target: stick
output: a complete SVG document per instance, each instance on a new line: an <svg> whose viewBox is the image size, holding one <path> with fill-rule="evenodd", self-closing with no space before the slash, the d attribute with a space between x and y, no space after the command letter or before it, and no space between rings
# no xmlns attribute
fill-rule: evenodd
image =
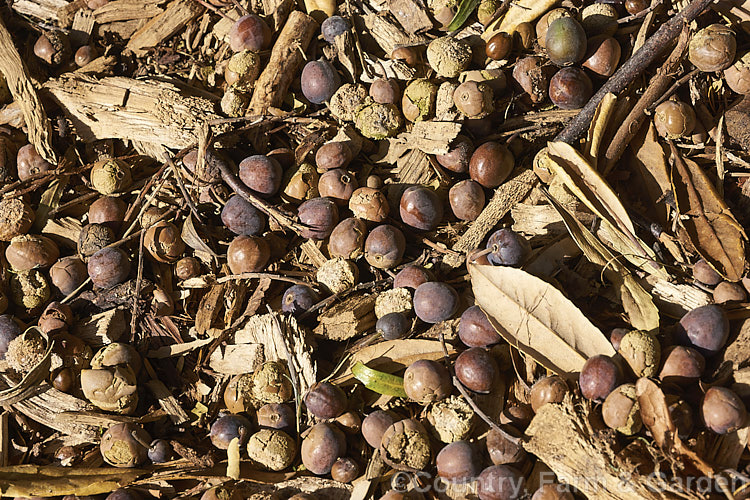
<svg viewBox="0 0 750 500"><path fill-rule="evenodd" d="M693 0L690 4L657 30L638 51L634 53L599 90L564 129L555 137L555 141L560 141L572 144L584 134L588 129L597 107L607 93L612 93L616 95L620 92L638 76L665 50L671 40L678 36L684 25L697 17L713 0Z"/></svg>

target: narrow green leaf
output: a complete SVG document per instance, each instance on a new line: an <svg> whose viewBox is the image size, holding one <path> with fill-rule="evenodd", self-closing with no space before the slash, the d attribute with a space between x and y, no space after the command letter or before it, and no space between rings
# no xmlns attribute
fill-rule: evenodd
<svg viewBox="0 0 750 500"><path fill-rule="evenodd" d="M446 31L451 32L460 29L476 8L480 0L462 0L456 13L450 24L446 27Z"/></svg>
<svg viewBox="0 0 750 500"><path fill-rule="evenodd" d="M352 373L356 379L363 383L368 389L380 394L405 398L407 397L403 387L403 378L390 374L371 369L361 362L357 362L351 369Z"/></svg>

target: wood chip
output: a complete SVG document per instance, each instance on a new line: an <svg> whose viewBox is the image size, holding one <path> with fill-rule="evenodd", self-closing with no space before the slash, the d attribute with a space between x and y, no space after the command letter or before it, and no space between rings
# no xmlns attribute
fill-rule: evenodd
<svg viewBox="0 0 750 500"><path fill-rule="evenodd" d="M377 320L374 309L376 300L376 295L353 295L336 304L319 315L319 324L314 331L316 335L319 335L331 340L341 341L355 337L373 329Z"/></svg>
<svg viewBox="0 0 750 500"><path fill-rule="evenodd" d="M73 328L73 334L84 341L95 349L104 345L116 342L126 333L127 327L125 317L125 311L121 308L114 308L77 321Z"/></svg>
<svg viewBox="0 0 750 500"><path fill-rule="evenodd" d="M224 346L219 346L211 355L209 361L209 365L211 369L219 373L227 375L232 375L252 372L260 364L264 361L264 345L256 343L232 344Z"/></svg>
<svg viewBox="0 0 750 500"><path fill-rule="evenodd" d="M412 34L431 29L434 25L427 14L427 9L423 2L416 0L388 0L387 4L390 11L408 33Z"/></svg>
<svg viewBox="0 0 750 500"><path fill-rule="evenodd" d="M182 29L190 22L196 18L203 12L204 8L199 4L192 0L175 0L167 6L166 10L159 15L155 17L147 24L132 36L127 44L127 48L139 56L145 54L148 48L155 47Z"/></svg>
<svg viewBox="0 0 750 500"><path fill-rule="evenodd" d="M182 408L176 398L162 382L156 379L152 379L146 383L147 386L157 400L160 406L170 418L174 425L179 425L189 421L189 416L187 414Z"/></svg>
<svg viewBox="0 0 750 500"><path fill-rule="evenodd" d="M124 21L138 19L149 19L163 13L165 10L158 6L166 0L114 0L93 11L93 15L97 23L102 24L118 21Z"/></svg>
<svg viewBox="0 0 750 500"><path fill-rule="evenodd" d="M69 2L65 0L17 0L11 3L11 7L16 13L49 23L56 23L59 19L58 14L58 10L67 6Z"/></svg>
<svg viewBox="0 0 750 500"><path fill-rule="evenodd" d="M462 126L461 122L445 121L419 121L414 124L410 132L398 135L398 138L404 140L413 149L418 149L427 154L434 155L446 154L452 141L457 137L461 130Z"/></svg>

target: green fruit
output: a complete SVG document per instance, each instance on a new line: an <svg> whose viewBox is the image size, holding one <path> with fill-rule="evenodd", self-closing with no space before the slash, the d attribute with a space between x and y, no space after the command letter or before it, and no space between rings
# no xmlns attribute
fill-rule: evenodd
<svg viewBox="0 0 750 500"><path fill-rule="evenodd" d="M586 36L584 30L578 22L571 18L565 17L557 19L550 24L547 31L545 43L549 59L555 64L559 66L563 66L575 63L581 61L584 57L586 52L587 42Z"/></svg>

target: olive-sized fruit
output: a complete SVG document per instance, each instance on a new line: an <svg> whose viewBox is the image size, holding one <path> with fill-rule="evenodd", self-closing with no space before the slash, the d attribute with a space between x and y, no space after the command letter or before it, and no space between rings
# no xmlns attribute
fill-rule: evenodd
<svg viewBox="0 0 750 500"><path fill-rule="evenodd" d="M404 90L401 102L401 109L404 117L408 120L412 122L427 120L434 114L438 87L436 84L427 79L421 78L410 81Z"/></svg>
<svg viewBox="0 0 750 500"><path fill-rule="evenodd" d="M466 117L474 119L483 118L489 115L494 109L494 94L493 89L489 84L475 81L465 81L456 88L453 94L453 99L455 107Z"/></svg>
<svg viewBox="0 0 750 500"><path fill-rule="evenodd" d="M745 406L741 399L731 390L724 387L715 386L709 388L704 395L701 405L701 415L704 423L708 429L718 434L725 434L730 433L744 426L747 414Z"/></svg>
<svg viewBox="0 0 750 500"><path fill-rule="evenodd" d="M590 79L582 69L574 67L566 67L560 69L550 80L549 96L551 101L557 106L562 109L577 109L583 107L588 101L593 93L593 85Z"/></svg>
<svg viewBox="0 0 750 500"><path fill-rule="evenodd" d="M494 141L489 141L477 147L471 157L469 165L469 174L472 179L487 188L495 188L504 182L512 172L515 161L513 155L506 146Z"/></svg>
<svg viewBox="0 0 750 500"><path fill-rule="evenodd" d="M350 483L356 479L359 476L360 470L359 466L356 461L348 457L343 457L337 459L332 466L331 471L331 476L334 481L345 483Z"/></svg>
<svg viewBox="0 0 750 500"><path fill-rule="evenodd" d="M330 198L318 197L303 202L298 208L298 215L302 224L306 226L301 232L301 236L305 238L320 240L328 238L339 220L339 214L337 206L334 200Z"/></svg>
<svg viewBox="0 0 750 500"><path fill-rule="evenodd" d="M640 330L633 330L624 335L620 343L618 351L628 364L636 377L650 377L655 376L658 371L661 355L661 347L655 336L647 332Z"/></svg>
<svg viewBox="0 0 750 500"><path fill-rule="evenodd" d="M729 322L725 312L718 305L710 304L693 309L685 314L675 328L676 335L681 344L693 347L705 356L711 356L720 350L725 346L729 333Z"/></svg>
<svg viewBox="0 0 750 500"><path fill-rule="evenodd" d="M314 474L319 475L328 474L336 460L346 452L346 440L343 432L334 426L324 423L319 423L311 427L309 431L303 438L301 446L301 456L304 466Z"/></svg>
<svg viewBox="0 0 750 500"><path fill-rule="evenodd" d="M36 268L46 268L51 266L58 260L60 252L58 247L54 241L44 236L27 234L14 237L6 248L5 253L6 260L14 270L20 271L24 271Z"/></svg>
<svg viewBox="0 0 750 500"><path fill-rule="evenodd" d="M309 413L321 419L328 419L335 418L342 414L346 410L348 403L346 395L341 388L328 382L319 382L312 386L304 397L304 401Z"/></svg>
<svg viewBox="0 0 750 500"><path fill-rule="evenodd" d="M618 387L607 396L602 407L602 416L605 423L608 427L626 435L632 435L638 433L642 427L642 423L639 405L634 384L623 384Z"/></svg>
<svg viewBox="0 0 750 500"><path fill-rule="evenodd" d="M231 27L228 35L231 49L235 52L239 52L244 50L259 51L263 50L270 45L272 33L268 25L259 17L253 14L249 14L239 18Z"/></svg>
<svg viewBox="0 0 750 500"><path fill-rule="evenodd" d="M369 96L376 102L382 104L395 104L399 102L401 95L400 88L396 80L387 78L376 78L370 86L369 91Z"/></svg>
<svg viewBox="0 0 750 500"><path fill-rule="evenodd" d="M336 15L326 18L321 24L321 33L324 39L329 43L333 44L336 37L344 33L351 31L352 27L350 22L346 18Z"/></svg>
<svg viewBox="0 0 750 500"><path fill-rule="evenodd" d="M693 383L699 380L703 373L705 368L705 359L698 351L690 347L678 346L670 346L665 353L662 367L658 377L664 382L685 386Z"/></svg>
<svg viewBox="0 0 750 500"><path fill-rule="evenodd" d="M696 32L690 41L688 51L688 60L702 72L710 72L719 71L728 68L734 62L736 50L736 40L734 32L727 26L720 24L712 24Z"/></svg>
<svg viewBox="0 0 750 500"><path fill-rule="evenodd" d="M227 250L227 263L230 269L233 274L240 274L246 272L257 272L263 269L270 259L271 250L266 240L260 237L239 235L232 240Z"/></svg>
<svg viewBox="0 0 750 500"><path fill-rule="evenodd" d="M437 473L443 480L449 483L459 484L471 481L479 474L480 462L471 444L466 441L457 441L444 446L437 455L436 460Z"/></svg>
<svg viewBox="0 0 750 500"><path fill-rule="evenodd" d="M713 291L714 304L723 304L731 302L743 302L747 300L747 294L742 284L725 281L718 284Z"/></svg>
<svg viewBox="0 0 750 500"><path fill-rule="evenodd" d="M263 403L281 403L289 401L292 397L294 393L289 373L285 365L278 361L267 361L258 369L252 374L251 397Z"/></svg>
<svg viewBox="0 0 750 500"><path fill-rule="evenodd" d="M494 465L483 470L480 474L477 481L477 489L479 500L516 500L522 498L525 487L525 480L523 476L516 468L505 465Z"/></svg>
<svg viewBox="0 0 750 500"><path fill-rule="evenodd" d="M562 17L572 17L573 15L567 8L556 8L549 11L542 16L536 24L535 31L538 45L542 48L545 48L546 44L546 35L550 24L554 21Z"/></svg>
<svg viewBox="0 0 750 500"><path fill-rule="evenodd" d="M103 196L94 201L89 208L88 213L89 223L105 224L116 230L124 220L127 208L126 203L119 198L108 196Z"/></svg>
<svg viewBox="0 0 750 500"><path fill-rule="evenodd" d="M522 464L527 457L527 453L523 448L518 440L509 439L507 435L491 428L486 439L486 447L491 460L494 465L511 465ZM511 426L507 426L504 430L509 434L516 437L520 437L520 432Z"/></svg>
<svg viewBox="0 0 750 500"><path fill-rule="evenodd" d="M621 55L621 47L615 38L608 36L603 37L596 37L589 40L586 53L585 59L582 66L588 69L596 75L602 77L609 77L615 72L619 63Z"/></svg>
<svg viewBox="0 0 750 500"><path fill-rule="evenodd" d="M77 252L81 259L85 262L96 252L114 243L117 239L114 230L110 227L103 224L92 223L84 226L80 231L77 244Z"/></svg>
<svg viewBox="0 0 750 500"><path fill-rule="evenodd" d="M384 222L388 215L390 210L386 196L379 189L371 187L361 187L355 191L349 201L349 208L356 218L378 223Z"/></svg>
<svg viewBox="0 0 750 500"><path fill-rule="evenodd" d="M226 407L232 413L241 413L249 411L253 407L252 392L252 374L247 373L243 374L237 374L230 379L223 393L223 399Z"/></svg>
<svg viewBox="0 0 750 500"><path fill-rule="evenodd" d="M498 32L489 39L485 48L486 56L491 59L496 60L501 60L507 58L512 49L513 43L512 35L505 32Z"/></svg>
<svg viewBox="0 0 750 500"><path fill-rule="evenodd" d="M459 303L459 298L455 289L446 283L438 282L428 282L421 285L415 290L413 302L413 307L416 314L419 318L426 323L438 323L448 319L456 313Z"/></svg>
<svg viewBox="0 0 750 500"><path fill-rule="evenodd" d="M574 500L574 495L570 492L570 488L560 483L547 483L542 485L536 490L530 500Z"/></svg>
<svg viewBox="0 0 750 500"><path fill-rule="evenodd" d="M261 429L250 437L247 444L247 448L248 456L252 464L264 470L275 471L280 471L285 469L292 464L297 453L297 444L293 438L285 432L277 429Z"/></svg>
<svg viewBox="0 0 750 500"><path fill-rule="evenodd" d="M610 341L616 351L620 350L619 349L622 338L631 330L627 328L614 328L610 333Z"/></svg>
<svg viewBox="0 0 750 500"><path fill-rule="evenodd" d="M551 62L559 66L563 66L576 63L580 61L584 58L586 52L587 40L585 32L583 28L575 19L568 17L562 17L550 23L546 33L545 42L548 56Z"/></svg>
<svg viewBox="0 0 750 500"><path fill-rule="evenodd" d="M445 36L436 39L429 43L426 52L427 59L430 66L438 75L444 78L456 78L463 71L468 68L472 58L472 49L469 43L465 40L450 36Z"/></svg>
<svg viewBox="0 0 750 500"><path fill-rule="evenodd" d="M133 423L128 422L111 425L102 436L100 444L100 448L101 454L105 462L116 467L135 467L145 462L148 458L148 448L152 440L148 433L140 425Z"/></svg>
<svg viewBox="0 0 750 500"><path fill-rule="evenodd" d="M102 195L109 195L120 192L128 188L132 181L132 176L130 166L122 160L110 158L97 161L90 170L90 179L92 187Z"/></svg>
<svg viewBox="0 0 750 500"><path fill-rule="evenodd" d="M380 453L385 463L398 470L408 471L412 472L423 469L428 466L432 458L429 435L423 425L414 419L406 419L394 423L384 432L380 446Z"/></svg>
<svg viewBox="0 0 750 500"><path fill-rule="evenodd" d="M503 409L498 419L499 423L503 425L510 424L519 428L526 428L534 416L534 412L530 405L521 403L518 404L510 405Z"/></svg>
<svg viewBox="0 0 750 500"><path fill-rule="evenodd" d="M693 266L693 277L695 280L708 286L714 286L719 284L722 280L721 276L708 262L703 259L699 259Z"/></svg>
<svg viewBox="0 0 750 500"><path fill-rule="evenodd" d="M49 272L52 283L62 294L66 296L71 293L84 283L88 277L87 266L77 256L71 256L62 258L52 265Z"/></svg>
<svg viewBox="0 0 750 500"><path fill-rule="evenodd" d="M406 224L416 229L429 231L435 229L442 219L443 210L441 201L434 190L421 185L408 187L403 193L400 202L400 213L402 221Z"/></svg>
<svg viewBox="0 0 750 500"><path fill-rule="evenodd" d="M480 184L470 179L466 179L453 185L449 191L449 200L452 211L457 218L467 221L472 221L476 219L484 209L486 199L484 190Z"/></svg>
<svg viewBox="0 0 750 500"><path fill-rule="evenodd" d="M473 144L470 138L463 135L458 135L452 143L448 152L444 154L435 156L440 165L447 169L457 173L464 173L468 172L469 164L470 159L474 150Z"/></svg>
<svg viewBox="0 0 750 500"><path fill-rule="evenodd" d="M0 241L10 241L13 237L26 234L31 227L35 219L34 211L31 209L30 205L19 198L6 198L0 199Z"/></svg>
<svg viewBox="0 0 750 500"><path fill-rule="evenodd" d="M393 282L393 288L408 288L414 291L420 285L434 279L431 273L423 267L415 265L410 265L405 267L395 275Z"/></svg>
<svg viewBox="0 0 750 500"><path fill-rule="evenodd" d="M353 154L351 148L346 142L340 141L324 143L317 151L315 157L317 166L319 171L324 172L330 170L344 168L353 160Z"/></svg>
<svg viewBox="0 0 750 500"><path fill-rule="evenodd" d="M515 65L512 72L512 76L514 80L529 97L532 103L541 103L547 98L549 85L547 72L544 67L544 62L542 58L534 56L530 56L518 60Z"/></svg>
<svg viewBox="0 0 750 500"><path fill-rule="evenodd" d="M477 393L489 393L493 388L498 372L497 363L486 349L479 347L473 347L461 352L456 359L454 366L456 376L461 383L468 389Z"/></svg>
<svg viewBox="0 0 750 500"><path fill-rule="evenodd" d="M50 30L41 34L34 45L34 54L43 61L51 66L58 66L68 61L72 53L68 36L63 32L59 30Z"/></svg>
<svg viewBox="0 0 750 500"><path fill-rule="evenodd" d="M625 0L624 5L626 10L629 14L634 15L639 13L644 10L650 6L650 0Z"/></svg>
<svg viewBox="0 0 750 500"><path fill-rule="evenodd" d="M125 281L130 273L130 260L127 254L122 250L118 248L103 248L91 256L87 265L88 274L95 286L104 289L108 289Z"/></svg>
<svg viewBox="0 0 750 500"><path fill-rule="evenodd" d="M349 435L356 435L361 431L362 420L357 411L349 410L336 417L335 421L344 432Z"/></svg>
<svg viewBox="0 0 750 500"><path fill-rule="evenodd" d="M330 99L341 84L340 78L336 70L328 61L322 60L307 62L302 71L301 78L301 84L302 92L306 99L315 104L321 104Z"/></svg>
<svg viewBox="0 0 750 500"><path fill-rule="evenodd" d="M362 434L368 444L374 448L379 448L385 430L396 422L391 414L383 410L375 410L364 418L361 429Z"/></svg>
<svg viewBox="0 0 750 500"><path fill-rule="evenodd" d="M35 146L31 144L27 144L18 149L16 160L17 172L19 180L26 180L35 175L53 170L53 166L43 158L39 154L36 150Z"/></svg>
<svg viewBox="0 0 750 500"><path fill-rule="evenodd" d="M136 490L131 488L118 488L110 493L104 500L142 500L143 496ZM92 500L97 497L93 497Z"/></svg>
<svg viewBox="0 0 750 500"><path fill-rule="evenodd" d="M282 311L296 315L304 313L319 301L319 296L311 286L296 284L288 288L284 293L282 299Z"/></svg>
<svg viewBox="0 0 750 500"><path fill-rule="evenodd" d="M468 308L462 313L459 324L458 333L459 337L463 343L469 347L487 347L495 344L501 341L502 339L490 322L485 314L477 304Z"/></svg>
<svg viewBox="0 0 750 500"><path fill-rule="evenodd" d="M325 172L320 176L318 184L318 190L321 197L328 197L335 201L340 206L346 206L354 191L359 187L355 177L348 172L342 169L333 169Z"/></svg>
<svg viewBox="0 0 750 500"><path fill-rule="evenodd" d="M329 239L328 250L332 258L357 259L362 255L367 234L367 228L366 223L362 220L354 217L350 217L340 222L333 230Z"/></svg>
<svg viewBox="0 0 750 500"><path fill-rule="evenodd" d="M259 408L256 414L258 426L262 428L279 429L290 429L296 424L296 419L294 410L289 404L281 403L268 403Z"/></svg>
<svg viewBox="0 0 750 500"><path fill-rule="evenodd" d="M265 197L272 196L280 189L283 173L282 167L276 160L265 155L252 155L242 160L239 165L239 176L243 183L259 195Z"/></svg>
<svg viewBox="0 0 750 500"><path fill-rule="evenodd" d="M241 446L245 444L250 436L252 425L248 419L240 415L229 414L218 417L212 424L209 432L209 436L213 445L218 448L224 450L228 449L231 441L236 437L239 441Z"/></svg>
<svg viewBox="0 0 750 500"><path fill-rule="evenodd" d="M486 248L493 251L487 255L488 261L493 265L500 265L514 267L521 267L525 262L530 254L531 250L529 243L523 236L509 229L504 228L496 231L491 234L488 240Z"/></svg>
<svg viewBox="0 0 750 500"><path fill-rule="evenodd" d="M74 55L74 59L75 63L78 67L84 67L99 56L99 53L96 47L89 45L85 45L78 48Z"/></svg>
<svg viewBox="0 0 750 500"><path fill-rule="evenodd" d="M419 61L419 54L416 47L406 46L401 46L393 49L390 55L391 60L392 59L401 61L408 66L412 67L416 65Z"/></svg>
<svg viewBox="0 0 750 500"><path fill-rule="evenodd" d="M696 124L696 118L694 110L689 104L676 100L667 100L656 107L654 115L654 122L658 133L663 137L670 139L676 139L690 134L693 130Z"/></svg>
<svg viewBox="0 0 750 500"><path fill-rule="evenodd" d="M71 307L65 304L55 301L48 303L38 321L39 328L47 335L55 335L65 332L73 323L74 317ZM75 339L79 340L76 336Z"/></svg>
<svg viewBox="0 0 750 500"><path fill-rule="evenodd" d="M739 94L745 95L750 94L750 52L745 52L730 66L724 70L724 79L728 87L733 91Z"/></svg>
<svg viewBox="0 0 750 500"><path fill-rule="evenodd" d="M426 404L446 398L452 390L453 386L449 371L441 363L431 360L417 360L406 368L404 375L404 391L411 400L422 404Z"/></svg>
<svg viewBox="0 0 750 500"><path fill-rule="evenodd" d="M602 401L619 385L622 379L622 373L620 368L613 359L605 355L597 355L588 359L582 368L579 377L579 383L582 395L591 400Z"/></svg>
<svg viewBox="0 0 750 500"><path fill-rule="evenodd" d="M532 386L529 399L533 411L536 412L544 405L548 403L561 403L569 392L569 388L563 379L558 376L548 376L539 380Z"/></svg>
<svg viewBox="0 0 750 500"><path fill-rule="evenodd" d="M239 195L233 195L226 203L223 208L221 214L221 219L224 226L236 235L255 236L262 234L266 224L266 219L264 214L249 202Z"/></svg>
<svg viewBox="0 0 750 500"><path fill-rule="evenodd" d="M180 229L171 222L164 221L160 221L148 228L144 236L144 245L150 254L156 261L164 263L173 263L181 257L185 250L185 245L182 239Z"/></svg>
<svg viewBox="0 0 750 500"><path fill-rule="evenodd" d="M403 233L397 228L391 225L384 224L376 227L370 231L365 241L365 245L364 252L366 261L372 266L381 269L388 269L398 265L401 261L405 252L406 242Z"/></svg>
<svg viewBox="0 0 750 500"><path fill-rule="evenodd" d="M80 387L86 399L99 408L108 411L124 414L131 414L135 411L138 401L138 397L136 375L130 367L124 366L109 368L85 369L80 372Z"/></svg>
<svg viewBox="0 0 750 500"><path fill-rule="evenodd" d="M151 442L147 451L147 455L153 464L169 462L172 456L172 448L169 442L164 439L156 439Z"/></svg>
<svg viewBox="0 0 750 500"><path fill-rule="evenodd" d="M384 340L396 340L404 337L411 331L411 322L407 316L402 312L390 312L377 320L375 327L377 332L382 336Z"/></svg>
<svg viewBox="0 0 750 500"><path fill-rule="evenodd" d="M691 406L684 400L676 397L672 398L668 397L667 401L669 414L677 429L679 437L686 440L692 432L695 426L695 417L696 413Z"/></svg>

